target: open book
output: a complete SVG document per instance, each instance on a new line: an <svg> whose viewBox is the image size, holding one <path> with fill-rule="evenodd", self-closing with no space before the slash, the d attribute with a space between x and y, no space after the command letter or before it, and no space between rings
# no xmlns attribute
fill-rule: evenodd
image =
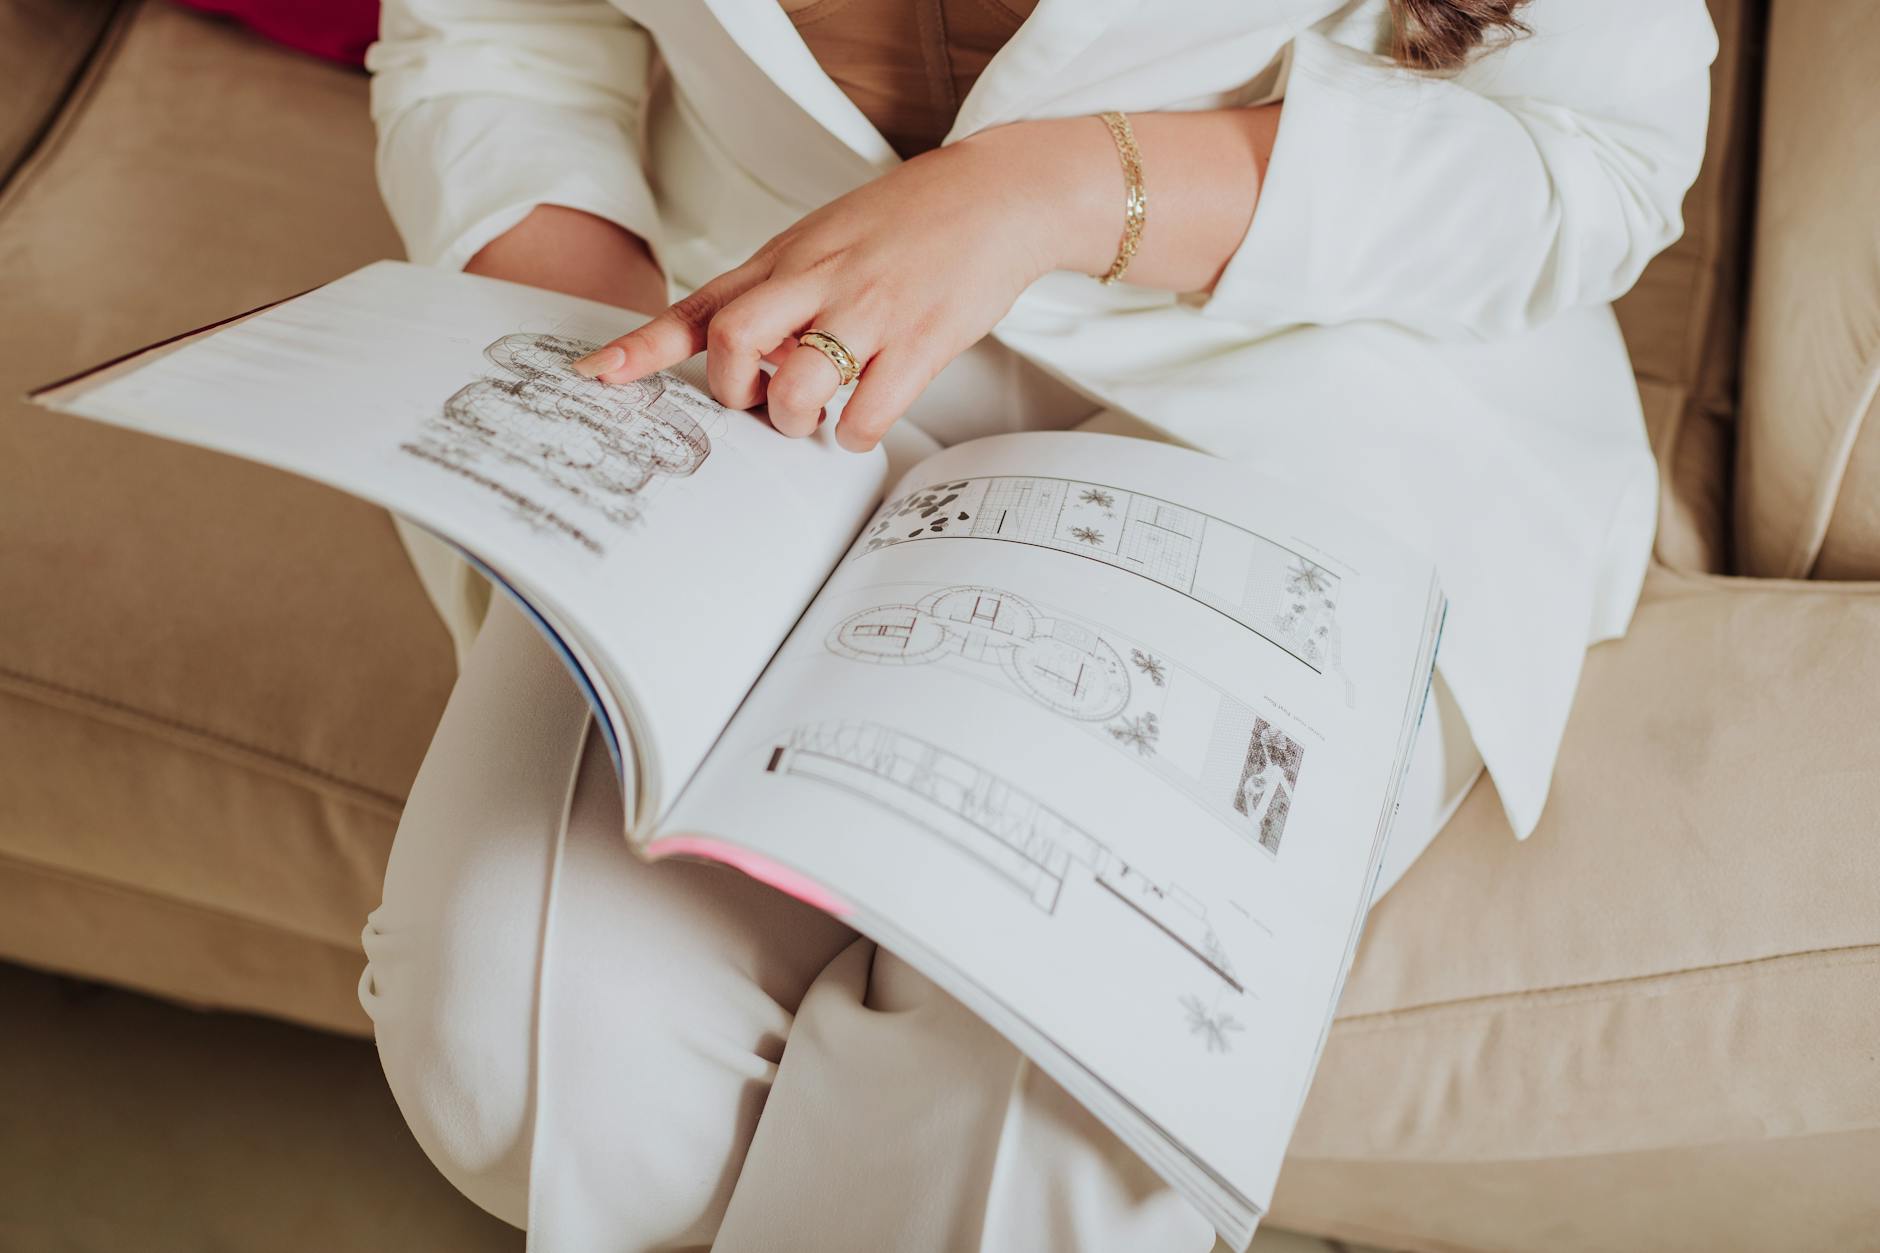
<svg viewBox="0 0 1880 1253"><path fill-rule="evenodd" d="M720 859L828 910L892 949L985 1018L1203 1210L1232 1245L1245 1245L1270 1195L1360 931L1428 688L1444 605L1430 564L1375 529L1251 468L1153 442L1077 432L996 436L939 451L889 485L884 457L842 452L828 434L792 441L670 374L615 388L581 379L568 362L629 325L621 310L492 280L384 262L282 304L41 391L42 404L278 466L378 503L457 545L534 614L588 694L622 776L629 843L643 855Z"/></svg>

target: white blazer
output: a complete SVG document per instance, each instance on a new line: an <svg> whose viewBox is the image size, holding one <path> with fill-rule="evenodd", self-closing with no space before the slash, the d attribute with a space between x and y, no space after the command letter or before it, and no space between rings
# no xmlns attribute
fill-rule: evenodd
<svg viewBox="0 0 1880 1253"><path fill-rule="evenodd" d="M1406 72L1388 62L1386 0L1044 0L966 95L949 140L1013 120L1097 113L1212 108L1286 99L1280 132L1252 226L1211 297L1196 300L1059 273L1035 283L993 333L1006 345L1101 402L1129 412L1183 442L1310 485L1375 517L1436 556L1452 605L1439 665L1521 836L1538 821L1587 644L1624 633L1649 558L1657 480L1625 351L1607 306L1681 230L1680 204L1701 160L1715 37L1703 0L1535 0L1521 12L1533 33L1446 79ZM806 212L894 166L897 156L810 54L776 0L386 0L381 41L370 52L383 193L414 261L457 266L539 203L563 204L607 217L648 240L678 287L691 288L735 264Z"/></svg>

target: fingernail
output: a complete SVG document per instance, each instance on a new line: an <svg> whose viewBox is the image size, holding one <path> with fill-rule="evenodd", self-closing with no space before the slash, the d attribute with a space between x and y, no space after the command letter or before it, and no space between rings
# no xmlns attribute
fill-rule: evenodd
<svg viewBox="0 0 1880 1253"><path fill-rule="evenodd" d="M595 378L602 374L621 368L626 362L626 353L620 347L613 345L606 345L572 362L570 367L578 373L590 379Z"/></svg>

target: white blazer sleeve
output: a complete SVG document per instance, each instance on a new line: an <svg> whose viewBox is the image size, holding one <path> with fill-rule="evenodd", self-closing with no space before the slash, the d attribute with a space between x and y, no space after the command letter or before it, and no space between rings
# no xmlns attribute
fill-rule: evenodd
<svg viewBox="0 0 1880 1253"><path fill-rule="evenodd" d="M1612 301L1630 287L1653 256L1682 233L1681 202L1701 161L1716 37L1703 0L1535 0L1519 12L1532 34L1485 55L1451 78L1407 71L1373 51L1382 20L1376 12L1300 34L1294 44L1276 145L1249 232L1203 308L1209 314L1266 327L1378 319L1443 336L1488 337L1520 331L1568 307Z"/></svg>
<svg viewBox="0 0 1880 1253"><path fill-rule="evenodd" d="M550 203L580 209L615 222L657 248L657 214L640 159L637 131L652 58L651 38L605 0L385 0L380 39L369 52L372 112L379 134L378 173L382 194L413 261L456 268L538 205Z"/></svg>

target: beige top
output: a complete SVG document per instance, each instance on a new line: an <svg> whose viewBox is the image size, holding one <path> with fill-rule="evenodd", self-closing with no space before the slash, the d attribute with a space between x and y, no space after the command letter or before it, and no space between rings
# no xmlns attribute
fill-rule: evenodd
<svg viewBox="0 0 1880 1253"><path fill-rule="evenodd" d="M960 103L991 59L1034 10L1037 0L780 0L784 8L819 64L904 158L937 147L951 127Z"/></svg>

